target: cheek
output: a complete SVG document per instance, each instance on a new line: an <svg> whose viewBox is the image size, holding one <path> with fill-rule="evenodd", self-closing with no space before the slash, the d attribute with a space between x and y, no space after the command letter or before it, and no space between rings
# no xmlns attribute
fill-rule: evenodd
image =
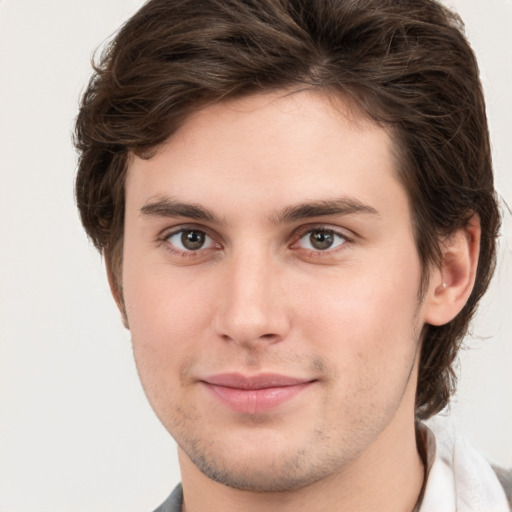
<svg viewBox="0 0 512 512"><path fill-rule="evenodd" d="M397 269L404 270L391 273L385 265L376 264L367 267L363 273L353 269L334 279L325 279L306 294L305 290L300 294L302 297L299 316L303 318L302 325L304 339L316 339L316 347L330 361L335 361L340 373L356 374L356 378L370 378L377 383L385 374L403 372L405 367L409 366L416 349L419 328L418 301L417 295L420 279L420 265L412 264L408 270L397 265Z"/></svg>
<svg viewBox="0 0 512 512"><path fill-rule="evenodd" d="M206 312L208 308L210 294L201 277L192 272L183 271L173 272L166 263L132 265L127 261L123 275L123 286L126 309L132 334L139 331L146 332L149 343L158 343L161 336L169 337L168 342L179 340L185 341L183 334L192 333L204 327L206 323ZM149 336L151 332L156 338Z"/></svg>
<svg viewBox="0 0 512 512"><path fill-rule="evenodd" d="M343 431L366 432L386 423L398 408L407 389L414 384L410 379L416 357L418 342L417 287L412 285L413 279L384 279L375 281L368 275L353 280L345 279L343 286L325 286L322 293L309 294L308 299L310 314L302 325L304 338L315 341L313 348L333 369L330 391L325 408L327 419Z"/></svg>
<svg viewBox="0 0 512 512"><path fill-rule="evenodd" d="M177 381L184 368L192 363L201 353L203 341L210 322L208 293L206 289L189 280L180 281L173 279L168 270L156 271L145 271L138 268L136 272L131 272L127 265L124 282L124 293L126 310L131 334L135 360L141 380L148 394L158 393L157 388L163 391L161 384L163 379L173 385L167 386L169 390L176 389Z"/></svg>

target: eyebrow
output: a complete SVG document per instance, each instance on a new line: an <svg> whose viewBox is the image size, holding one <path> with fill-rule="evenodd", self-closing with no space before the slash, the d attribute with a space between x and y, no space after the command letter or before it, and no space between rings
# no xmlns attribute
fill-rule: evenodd
<svg viewBox="0 0 512 512"><path fill-rule="evenodd" d="M349 215L357 213L364 213L374 215L379 215L378 211L371 206L364 203L357 199L344 197L336 199L307 202L287 207L281 211L270 216L271 222L275 224L283 224L295 222L309 218L337 215ZM146 204L140 210L141 214L149 216L169 218L180 217L221 225L226 223L209 210L197 204L181 202L166 198Z"/></svg>
<svg viewBox="0 0 512 512"><path fill-rule="evenodd" d="M272 221L277 224L290 223L309 218L336 215L342 216L358 213L364 213L378 216L379 212L371 206L366 204L355 198L342 197L337 199L316 201L312 202L307 202L285 208L283 211L272 217Z"/></svg>
<svg viewBox="0 0 512 512"><path fill-rule="evenodd" d="M167 218L182 217L200 221L204 221L216 224L224 224L214 213L199 205L191 203L185 203L168 199L162 199L157 201L146 204L140 209L141 214L150 216Z"/></svg>

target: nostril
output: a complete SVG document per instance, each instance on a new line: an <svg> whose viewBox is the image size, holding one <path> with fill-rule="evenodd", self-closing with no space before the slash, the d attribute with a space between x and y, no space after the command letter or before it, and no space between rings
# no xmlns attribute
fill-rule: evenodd
<svg viewBox="0 0 512 512"><path fill-rule="evenodd" d="M244 344L251 345L259 343L257 342L274 343L279 341L283 338L279 335L274 333L268 333L260 335L255 335L253 336L242 333L235 334L231 335L227 333L222 333L224 334L220 334L221 339L226 342L235 342L240 344Z"/></svg>

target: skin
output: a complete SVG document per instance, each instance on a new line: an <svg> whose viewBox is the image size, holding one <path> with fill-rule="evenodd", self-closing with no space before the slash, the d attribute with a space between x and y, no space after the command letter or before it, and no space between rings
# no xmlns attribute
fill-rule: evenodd
<svg viewBox="0 0 512 512"><path fill-rule="evenodd" d="M413 237L410 209L404 188L397 178L395 158L389 134L339 98L308 91L289 93L282 91L223 103L203 109L191 117L148 161L132 156L128 165L122 283L123 297L116 296L131 331L135 359L142 384L155 413L177 442L187 512L226 510L375 510L412 511L423 481L423 466L415 446L414 403L422 325L449 321L462 306L471 288L476 233L459 233L445 249L447 264L432 272L424 299L418 299L422 270ZM239 413L218 400L203 383L210 375L228 372L252 376L270 372L301 379L310 383L294 397L274 409ZM196 245L182 245L185 231ZM317 208L331 201L331 210ZM308 211L297 206L314 205Z"/></svg>

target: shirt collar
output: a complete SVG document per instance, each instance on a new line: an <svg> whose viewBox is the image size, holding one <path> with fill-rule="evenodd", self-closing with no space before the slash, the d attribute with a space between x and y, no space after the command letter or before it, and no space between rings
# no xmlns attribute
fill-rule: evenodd
<svg viewBox="0 0 512 512"><path fill-rule="evenodd" d="M418 426L419 440L423 441L425 460L425 482L420 501L414 512L510 512L503 489L490 465L471 445L464 437L455 434L454 428L447 417L438 417Z"/></svg>

